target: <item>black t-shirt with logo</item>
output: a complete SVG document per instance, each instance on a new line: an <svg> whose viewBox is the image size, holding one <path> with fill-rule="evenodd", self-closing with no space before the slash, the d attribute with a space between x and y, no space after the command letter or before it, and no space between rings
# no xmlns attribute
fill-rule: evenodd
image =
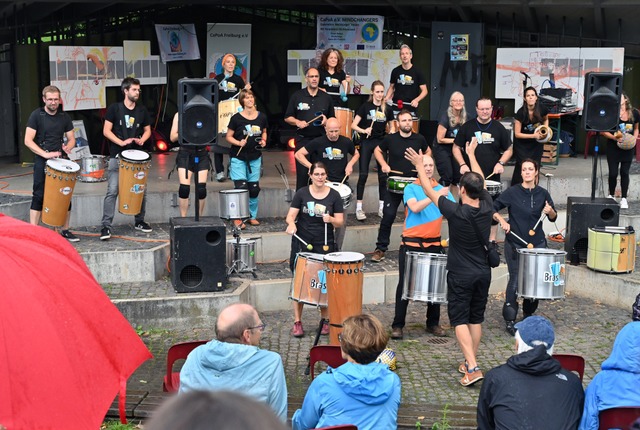
<svg viewBox="0 0 640 430"><path fill-rule="evenodd" d="M119 139L124 140L131 138L136 138L141 137L144 132L144 128L150 124L150 118L147 109L143 106L138 104L131 110L126 107L123 102L119 102L110 105L106 112L105 119L113 124L112 131ZM120 154L123 150L132 149L141 149L139 145L132 143L123 147L118 145L110 141L110 156L114 157Z"/></svg>
<svg viewBox="0 0 640 430"><path fill-rule="evenodd" d="M509 134L505 128L499 121L493 120L486 124L481 124L475 119L465 122L455 137L454 144L458 145L462 150L465 161L465 163L469 164L468 158L465 152L466 143L471 141L472 137L476 137L478 141L478 145L475 151L476 158L482 170L485 177L493 173L494 166L499 160L502 153L509 149L511 145L511 139ZM500 175L493 175L491 179L500 182Z"/></svg>
<svg viewBox="0 0 640 430"><path fill-rule="evenodd" d="M327 177L330 182L342 182L345 174L345 169L348 163L348 159L347 155L349 154L353 157L355 153L355 146L351 140L343 136L339 136L338 140L334 142L330 141L326 136L322 136L313 140L305 146L309 154L308 158L311 163L319 161L326 165L327 171Z"/></svg>
<svg viewBox="0 0 640 430"><path fill-rule="evenodd" d="M315 199L311 194L309 190L309 186L305 186L295 193L291 203L291 207L299 209L296 222L297 226L297 235L302 238L305 242L315 244L320 244L324 243L325 224L322 217L325 212L331 215L344 212L342 199L337 191L331 189L326 197L322 199ZM327 243L334 243L334 230L330 222L327 226Z"/></svg>

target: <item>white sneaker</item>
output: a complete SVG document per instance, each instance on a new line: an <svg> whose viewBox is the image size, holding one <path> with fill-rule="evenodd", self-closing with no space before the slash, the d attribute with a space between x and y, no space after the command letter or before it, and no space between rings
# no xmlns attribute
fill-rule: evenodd
<svg viewBox="0 0 640 430"><path fill-rule="evenodd" d="M607 198L612 199L614 199L615 201L614 195L613 197L610 193L607 197Z"/></svg>
<svg viewBox="0 0 640 430"><path fill-rule="evenodd" d="M378 211L378 215L381 219L383 216L383 209L381 206Z"/></svg>
<svg viewBox="0 0 640 430"><path fill-rule="evenodd" d="M628 202L626 198L622 198L620 202L620 208L623 209L628 209L629 207Z"/></svg>
<svg viewBox="0 0 640 430"><path fill-rule="evenodd" d="M362 209L357 209L356 212L356 219L359 221L363 221L367 219L366 215Z"/></svg>

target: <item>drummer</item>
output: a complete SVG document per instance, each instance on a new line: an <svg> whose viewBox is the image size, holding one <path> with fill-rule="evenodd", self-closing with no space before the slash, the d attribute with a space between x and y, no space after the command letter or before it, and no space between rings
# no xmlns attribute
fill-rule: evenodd
<svg viewBox="0 0 640 430"><path fill-rule="evenodd" d="M45 106L35 110L30 114L25 131L24 143L34 154L33 193L30 211L30 224L39 225L41 219L44 195L45 179L45 167L47 159L60 158L64 153L68 154L75 145L75 139L72 121L68 114L59 109L61 101L60 90L54 86L46 86L42 91L42 98ZM80 239L69 230L69 224L71 207L70 203L66 219L61 231L61 235L71 242L76 242ZM67 140L65 144L64 140L65 136Z"/></svg>
<svg viewBox="0 0 640 430"><path fill-rule="evenodd" d="M234 54L228 53L222 57L222 66L223 72L213 78L219 82L218 101L225 101L239 96L239 92L243 89L250 89L251 85L245 82L242 77L235 73L237 62ZM214 165L216 172L216 181L223 182L225 178L223 155L228 153L226 148L221 148L217 146L214 149Z"/></svg>
<svg viewBox="0 0 640 430"><path fill-rule="evenodd" d="M151 136L150 117L145 107L137 103L141 93L140 82L137 78L127 77L121 82L121 89L124 95L124 100L113 104L108 107L105 117L103 132L104 137L108 139L110 155L107 176L107 190L103 206L102 227L99 240L110 240L112 233L112 223L115 213L116 200L119 192L119 163L117 158L122 151L130 149L140 149ZM140 214L135 215L134 229L147 233L152 231L151 227L144 221L146 201L146 187L145 187Z"/></svg>
<svg viewBox="0 0 640 430"><path fill-rule="evenodd" d="M249 189L249 209L250 215L249 224L257 227L260 223L257 218L258 206L258 196L260 192L259 182L262 166L262 155L261 150L266 146L268 121L265 114L257 110L254 94L251 90L244 89L240 93L239 102L243 110L233 115L230 120L226 137L227 141L232 145L230 155L231 162L230 167L231 178L236 189ZM239 228L244 229L245 225L241 219L234 222Z"/></svg>
<svg viewBox="0 0 640 430"><path fill-rule="evenodd" d="M404 188L405 220L399 252L399 279L396 291L395 313L392 325L392 339L402 339L409 300L402 300L405 275L411 277L411 273L405 273L406 251L438 254L442 253L441 238L442 215L437 207L425 194L419 179ZM426 331L438 337L447 336L444 330L440 325L440 304L428 302L427 306L426 319ZM434 171L434 160L428 155L423 155L423 162L426 174L429 179L434 190L440 195L446 196L450 201L455 201L451 193L432 178Z"/></svg>
<svg viewBox="0 0 640 430"><path fill-rule="evenodd" d="M542 222L538 222L542 214L546 214L550 221L556 221L557 215L553 201L548 191L538 185L539 166L535 160L526 159L522 161L521 169L522 183L512 186L498 196L494 201L494 209L498 211L506 207L508 211L510 230L527 243L517 239L512 233L507 235L504 244L504 256L507 263L509 275L503 312L507 332L513 336L516 332L515 323L518 311L518 304L516 295L519 266L517 248L527 248L529 243L535 248L546 248L547 244L544 232L542 228ZM532 315L538 307L538 299L524 298L523 307L524 319Z"/></svg>
<svg viewBox="0 0 640 430"><path fill-rule="evenodd" d="M197 171L198 179L197 186L194 187L198 197L199 207L199 215L203 215L205 202L207 194L206 186L208 173L211 169L211 162L207 146L197 146L189 147L181 144L176 159L176 164L180 186L178 191L179 207L181 217L186 217L187 215L189 204L190 186L192 174ZM170 135L171 142L175 143L179 141L179 112L174 115Z"/></svg>
<svg viewBox="0 0 640 430"><path fill-rule="evenodd" d="M329 182L346 184L349 189L351 188L348 182L349 177L353 171L353 167L357 162L359 158L359 153L352 141L345 137L340 135L340 122L335 118L329 118L325 125L325 129L326 135L316 138L304 147L295 152L295 157L298 162L309 169L311 168L312 164L309 160L320 161L327 167L327 179ZM342 227L336 228L336 250L341 251L346 231L346 216ZM348 155L351 155L351 159L347 161Z"/></svg>
<svg viewBox="0 0 640 430"><path fill-rule="evenodd" d="M338 192L326 186L327 169L322 162L314 162L309 170L311 185L303 187L295 193L286 218L287 227L286 232L291 235L297 235L292 237L290 259L290 269L293 274L297 253L306 251L321 254L326 254L335 250L334 237L334 229L342 226L344 220L342 200ZM294 302L294 326L291 333L295 337L304 337L304 332L301 319L303 304L299 302ZM329 334L328 315L328 308L321 308L321 317L324 321L321 334L325 335ZM308 246L303 244L303 240Z"/></svg>
<svg viewBox="0 0 640 430"><path fill-rule="evenodd" d="M335 107L346 107L347 95L350 91L350 86L351 78L344 69L344 58L340 50L333 48L329 48L323 52L318 66L319 78L319 89L330 95L333 101Z"/></svg>
<svg viewBox="0 0 640 430"><path fill-rule="evenodd" d="M425 138L421 135L412 132L413 117L408 110L403 109L397 116L400 132L387 135L374 151L374 155L381 168L383 173L406 178L413 178L417 176L411 163L405 159L404 154L408 148L412 148L417 152L421 151L430 155L430 149ZM378 231L376 247L371 261L376 263L382 261L390 243L390 236L392 225L395 219L398 207L403 200L403 195L398 193L386 192L384 200L382 221ZM388 163L385 159L386 154L388 158Z"/></svg>

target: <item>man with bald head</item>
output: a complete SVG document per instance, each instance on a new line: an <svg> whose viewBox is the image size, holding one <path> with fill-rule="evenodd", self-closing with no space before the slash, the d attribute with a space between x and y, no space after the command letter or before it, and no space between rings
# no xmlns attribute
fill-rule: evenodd
<svg viewBox="0 0 640 430"><path fill-rule="evenodd" d="M359 153L350 139L340 135L340 124L337 118L330 118L326 120L325 129L326 134L313 140L304 147L296 151L295 156L297 162L309 170L314 162L320 161L327 167L327 182L344 183L350 188L347 177L352 173L353 167L359 159ZM346 216L345 222L342 227L337 228L335 234L336 250L341 251L346 231ZM347 161L348 155L351 155L351 159Z"/></svg>
<svg viewBox="0 0 640 430"><path fill-rule="evenodd" d="M319 90L319 71L315 68L309 68L305 74L305 78L307 86L297 91L292 95L285 112L285 122L290 125L296 127L295 145L296 151L304 147L314 139L323 135L323 127L328 119L335 116L333 102L330 95L323 91ZM296 164L296 190L308 185L308 169L297 161Z"/></svg>
<svg viewBox="0 0 640 430"><path fill-rule="evenodd" d="M407 185L404 190L405 218L399 253L399 279L396 291L395 315L392 324L392 339L402 339L408 305L409 301L402 299L405 280L405 276L412 276L405 272L406 255L409 251L422 253L443 254L441 243L441 229L443 217L436 205L426 195L418 178L414 183ZM428 302L426 314L426 332L441 337L447 335L440 325L440 303ZM455 201L451 193L432 178L434 171L434 159L429 155L423 155L422 159L426 174L436 192L440 195L445 196L452 201Z"/></svg>
<svg viewBox="0 0 640 430"><path fill-rule="evenodd" d="M221 311L216 322L216 339L194 349L187 358L180 373L180 393L196 390L214 391L223 390L237 391L263 402L270 406L284 422L287 418L287 390L282 360L279 354L271 351L263 350L258 347L262 333L266 325L261 320L255 308L247 304L232 304Z"/></svg>

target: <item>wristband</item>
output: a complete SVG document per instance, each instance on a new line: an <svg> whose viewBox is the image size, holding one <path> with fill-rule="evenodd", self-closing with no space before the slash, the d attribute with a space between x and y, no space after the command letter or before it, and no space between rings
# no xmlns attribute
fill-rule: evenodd
<svg viewBox="0 0 640 430"><path fill-rule="evenodd" d="M464 166L468 166L467 165L466 163L462 163L461 165L460 163L460 167Z"/></svg>
<svg viewBox="0 0 640 430"><path fill-rule="evenodd" d="M499 164L503 166L504 166L505 163L504 162L499 160L498 163Z"/></svg>

